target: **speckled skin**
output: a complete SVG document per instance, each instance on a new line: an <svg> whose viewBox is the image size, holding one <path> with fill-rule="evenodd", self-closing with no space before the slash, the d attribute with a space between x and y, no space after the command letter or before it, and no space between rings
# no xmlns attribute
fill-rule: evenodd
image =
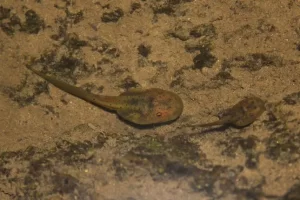
<svg viewBox="0 0 300 200"><path fill-rule="evenodd" d="M243 127L248 125L254 122L265 110L265 102L259 98L254 96L250 96L242 100L233 106L233 107L226 110L224 112L218 121L212 122L213 123L202 124L199 126L205 127L210 126L221 125L230 124L239 127Z"/></svg>
<svg viewBox="0 0 300 200"><path fill-rule="evenodd" d="M179 96L172 92L156 88L146 89L145 90L139 89L132 89L117 96L112 96L96 95L88 92L78 87L73 86L68 84L53 77L43 74L40 72L28 67L32 71L46 80L55 86L66 92L71 94L84 100L99 106L112 110L116 111L119 116L128 121L140 125L145 125L163 123L175 120L180 116L183 110L183 104L181 99Z"/></svg>

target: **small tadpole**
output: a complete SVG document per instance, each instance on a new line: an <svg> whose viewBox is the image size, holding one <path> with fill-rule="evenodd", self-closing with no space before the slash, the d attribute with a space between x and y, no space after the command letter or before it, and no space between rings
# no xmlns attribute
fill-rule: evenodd
<svg viewBox="0 0 300 200"><path fill-rule="evenodd" d="M238 127L244 127L249 125L255 121L266 109L265 106L265 102L261 99L255 96L249 96L240 101L232 107L224 111L224 112L218 121L213 122L199 125L200 127L204 127L220 125L232 125Z"/></svg>

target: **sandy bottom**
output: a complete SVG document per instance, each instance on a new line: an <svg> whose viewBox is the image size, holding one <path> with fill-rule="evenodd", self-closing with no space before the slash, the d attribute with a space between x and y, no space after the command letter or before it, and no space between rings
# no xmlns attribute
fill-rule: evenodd
<svg viewBox="0 0 300 200"><path fill-rule="evenodd" d="M89 199L112 200L176 200L223 199L227 200L270 199L300 199L300 2L296 0L266 0L262 1L236 0L217 1L207 0L130 0L126 1L108 0L81 1L77 0L37 0L15 1L2 0L0 8L0 130L0 199ZM160 88L172 91L182 98L185 110L176 121L164 125L137 126L120 119L116 113L109 112L62 91L31 72L25 66L30 66L96 94L117 95L131 88ZM243 128L228 126L201 128L197 125L217 120L218 114L251 94L266 101L267 110L250 125Z"/></svg>

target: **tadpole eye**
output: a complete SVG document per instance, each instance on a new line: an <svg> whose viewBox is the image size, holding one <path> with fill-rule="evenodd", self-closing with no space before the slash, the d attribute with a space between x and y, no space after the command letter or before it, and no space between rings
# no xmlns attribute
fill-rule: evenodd
<svg viewBox="0 0 300 200"><path fill-rule="evenodd" d="M162 113L161 112L157 112L156 115L157 117L161 117L162 115Z"/></svg>
<svg viewBox="0 0 300 200"><path fill-rule="evenodd" d="M254 103L250 103L252 104L247 105L247 109L251 110L252 108L252 110L257 109L257 105Z"/></svg>

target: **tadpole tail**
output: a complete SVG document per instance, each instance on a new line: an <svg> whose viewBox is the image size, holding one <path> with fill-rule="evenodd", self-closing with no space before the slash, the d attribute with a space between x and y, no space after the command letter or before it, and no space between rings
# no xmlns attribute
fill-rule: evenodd
<svg viewBox="0 0 300 200"><path fill-rule="evenodd" d="M59 80L54 77L46 75L28 66L26 66L27 68L53 85L62 90L79 98L96 105L104 107L111 110L116 110L121 106L117 103L118 101L118 97L116 96L112 96L96 95L89 92L79 87L74 86L67 83Z"/></svg>
<svg viewBox="0 0 300 200"><path fill-rule="evenodd" d="M219 120L214 122L202 124L196 126L202 127L206 127L215 126L223 125L224 124L224 120Z"/></svg>

